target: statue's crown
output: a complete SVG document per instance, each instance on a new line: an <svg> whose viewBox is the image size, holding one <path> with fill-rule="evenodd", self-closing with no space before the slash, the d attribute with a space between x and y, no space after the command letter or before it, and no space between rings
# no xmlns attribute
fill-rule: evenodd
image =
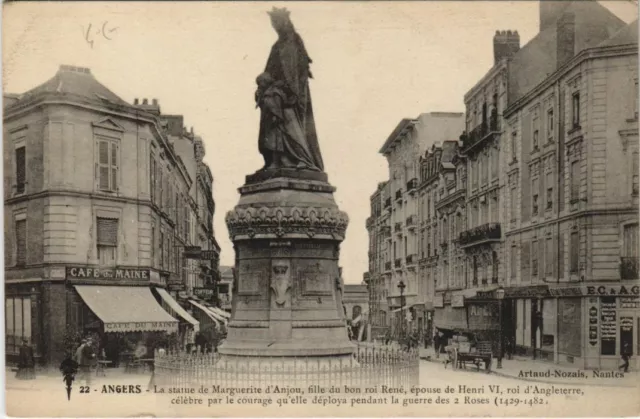
<svg viewBox="0 0 640 419"><path fill-rule="evenodd" d="M285 8L279 8L273 7L272 10L267 12L272 18L277 19L289 19L290 12Z"/></svg>

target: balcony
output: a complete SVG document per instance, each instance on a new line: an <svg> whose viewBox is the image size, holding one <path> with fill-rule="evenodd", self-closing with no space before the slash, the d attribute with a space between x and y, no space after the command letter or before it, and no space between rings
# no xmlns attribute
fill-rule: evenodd
<svg viewBox="0 0 640 419"><path fill-rule="evenodd" d="M631 279L635 280L639 278L639 270L638 272L640 258L636 257L621 257L620 268L621 280Z"/></svg>
<svg viewBox="0 0 640 419"><path fill-rule="evenodd" d="M412 178L412 179L408 181L406 185L407 189L407 192L411 194L412 196L415 192L417 187L418 182L417 178Z"/></svg>
<svg viewBox="0 0 640 419"><path fill-rule="evenodd" d="M401 222L397 222L396 224L395 222L395 227L394 229L395 233L401 234L402 232L402 224Z"/></svg>
<svg viewBox="0 0 640 419"><path fill-rule="evenodd" d="M375 223L375 219L371 216L366 219L366 227L367 229L371 228L374 224Z"/></svg>
<svg viewBox="0 0 640 419"><path fill-rule="evenodd" d="M406 224L407 228L414 231L417 225L417 217L414 215L412 215L406 218Z"/></svg>
<svg viewBox="0 0 640 419"><path fill-rule="evenodd" d="M396 269L400 269L402 266L402 260L401 258L397 258L396 260L395 258L394 266Z"/></svg>
<svg viewBox="0 0 640 419"><path fill-rule="evenodd" d="M476 146L480 144L500 131L498 119L497 111L494 109L488 121L484 121L476 127L469 133L465 132L460 136L460 139L463 143L463 152L466 153Z"/></svg>
<svg viewBox="0 0 640 419"><path fill-rule="evenodd" d="M406 256L406 263L408 267L414 267L417 262L417 258L418 259L416 254L410 254Z"/></svg>
<svg viewBox="0 0 640 419"><path fill-rule="evenodd" d="M392 268L390 260L389 262L385 262L385 272L391 271Z"/></svg>
<svg viewBox="0 0 640 419"><path fill-rule="evenodd" d="M396 201L401 201L402 199L402 189L400 189L396 191L395 198Z"/></svg>
<svg viewBox="0 0 640 419"><path fill-rule="evenodd" d="M488 223L462 232L459 237L459 243L460 247L465 248L485 243L499 241L501 238L501 227L499 223Z"/></svg>
<svg viewBox="0 0 640 419"><path fill-rule="evenodd" d="M385 209L391 209L391 198L387 198L385 201L384 206Z"/></svg>

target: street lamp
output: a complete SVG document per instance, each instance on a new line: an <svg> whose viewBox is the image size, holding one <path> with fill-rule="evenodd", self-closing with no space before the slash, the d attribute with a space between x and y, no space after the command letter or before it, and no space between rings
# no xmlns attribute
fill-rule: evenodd
<svg viewBox="0 0 640 419"><path fill-rule="evenodd" d="M503 302L505 294L505 291L503 287L499 287L495 292L498 302L499 314L499 341L497 369L502 369L503 347Z"/></svg>
<svg viewBox="0 0 640 419"><path fill-rule="evenodd" d="M404 297L403 293L406 286L402 280L400 280L398 284L398 287L400 291L400 303L401 307L400 311L401 319L401 337L404 337L404 306L405 304Z"/></svg>

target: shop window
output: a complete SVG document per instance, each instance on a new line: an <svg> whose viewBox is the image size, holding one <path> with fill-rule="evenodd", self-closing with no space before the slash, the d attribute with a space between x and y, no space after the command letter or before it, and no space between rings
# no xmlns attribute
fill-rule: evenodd
<svg viewBox="0 0 640 419"><path fill-rule="evenodd" d="M579 254L579 233L576 231L571 233L570 242L570 273L578 273L578 268L579 262L578 264Z"/></svg>
<svg viewBox="0 0 640 419"><path fill-rule="evenodd" d="M98 185L100 190L112 192L116 191L118 187L118 146L118 142L104 139L100 139L96 142L98 146L97 167Z"/></svg>
<svg viewBox="0 0 640 419"><path fill-rule="evenodd" d="M27 230L26 219L15 220L16 247L16 266L23 266L26 264L27 246Z"/></svg>
<svg viewBox="0 0 640 419"><path fill-rule="evenodd" d="M600 326L601 336L600 335L601 343L601 355L616 355L616 334L617 336L616 325L617 309L616 297L600 297L600 318L601 322Z"/></svg>
<svg viewBox="0 0 640 419"><path fill-rule="evenodd" d="M23 145L15 149L15 159L16 181L16 193L21 194L25 192L26 178L26 149Z"/></svg>
<svg viewBox="0 0 640 419"><path fill-rule="evenodd" d="M7 297L5 300L5 323L6 339L5 344L7 353L18 353L20 347L22 343L22 339L27 339L30 343L32 338L31 321L31 301L30 297Z"/></svg>
<svg viewBox="0 0 640 419"><path fill-rule="evenodd" d="M117 239L118 223L118 219L102 218L97 218L97 246L99 261L100 265L104 265L115 264L116 260Z"/></svg>

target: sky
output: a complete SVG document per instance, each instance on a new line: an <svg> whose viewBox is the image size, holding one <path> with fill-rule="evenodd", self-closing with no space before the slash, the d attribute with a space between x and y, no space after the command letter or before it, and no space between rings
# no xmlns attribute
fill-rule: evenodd
<svg viewBox="0 0 640 419"><path fill-rule="evenodd" d="M186 125L203 138L206 148L205 161L214 173L215 225L216 237L222 248L221 265L234 265L234 254L223 217L239 200L238 188L244 183L244 176L262 167L263 162L257 148L259 113L254 104L255 77L263 71L271 46L277 40L266 12L274 6L287 7L313 61L310 87L321 151L330 182L338 189L334 195L339 208L348 213L350 220L340 259L346 283L360 283L367 268L368 237L364 222L370 214L369 198L379 182L389 179L387 161L377 152L400 120L427 112L464 112L463 96L493 65L493 36L496 30L518 30L522 46L538 32L538 1L456 2L309 2L254 2L224 3L170 2L152 3L132 2L12 3L3 5L3 91L19 94L53 77L61 64L89 67L95 78L131 104L134 98L158 98L163 113L184 115ZM628 23L637 17L637 8L630 2L601 2ZM93 33L104 29L106 36Z"/></svg>

